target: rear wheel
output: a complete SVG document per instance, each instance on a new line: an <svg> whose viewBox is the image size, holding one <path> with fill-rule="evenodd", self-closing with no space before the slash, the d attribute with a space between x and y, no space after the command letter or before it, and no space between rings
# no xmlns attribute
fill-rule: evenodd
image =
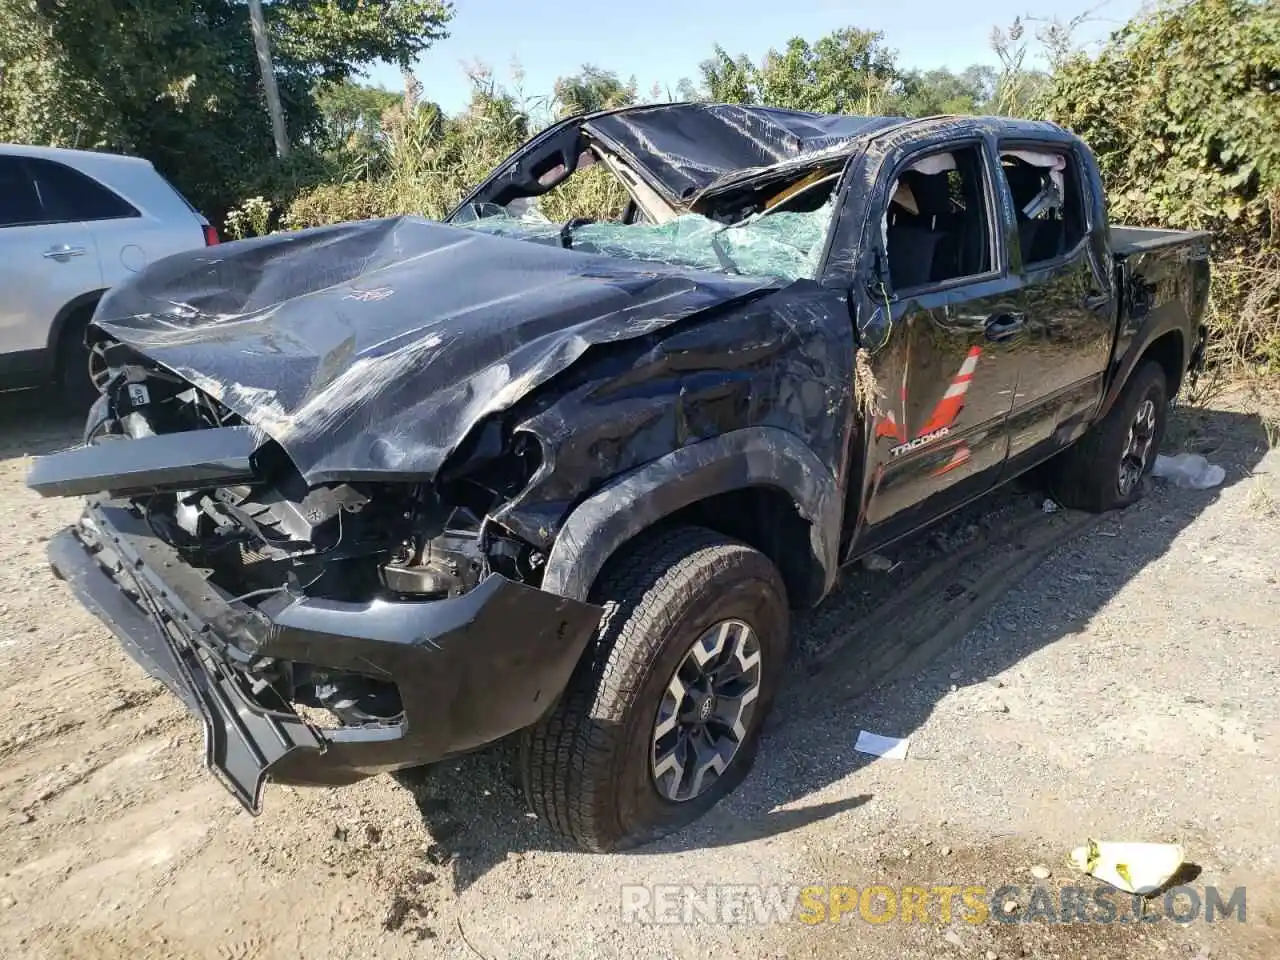
<svg viewBox="0 0 1280 960"><path fill-rule="evenodd" d="M88 411L99 395L98 381L106 374L100 353L85 344L85 336L93 308L89 307L79 310L67 319L60 336L57 361L58 384L64 403L78 414Z"/></svg>
<svg viewBox="0 0 1280 960"><path fill-rule="evenodd" d="M1065 506L1097 512L1128 506L1140 496L1142 479L1152 470L1168 422L1169 406L1166 374L1158 363L1149 360L1136 370L1113 407L1075 446L1063 453L1053 465L1051 487L1054 496Z"/></svg>
<svg viewBox="0 0 1280 960"><path fill-rule="evenodd" d="M526 793L535 812L577 844L597 852L645 843L692 822L736 787L752 765L764 717L774 696L785 661L789 622L783 584L772 562L751 547L703 528L679 527L640 540L607 567L593 592L595 600L612 605L556 709L522 737L521 764Z"/></svg>

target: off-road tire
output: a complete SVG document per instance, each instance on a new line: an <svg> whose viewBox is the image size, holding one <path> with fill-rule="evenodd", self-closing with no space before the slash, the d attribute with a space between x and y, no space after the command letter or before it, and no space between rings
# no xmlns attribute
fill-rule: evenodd
<svg viewBox="0 0 1280 960"><path fill-rule="evenodd" d="M1135 370L1111 410L1072 447L1065 451L1050 466L1050 491L1056 500L1065 506L1097 513L1128 506L1141 497L1141 479L1126 493L1121 492L1118 480L1119 465L1127 444L1130 428L1141 405L1148 399L1154 403L1156 421L1153 442L1142 473L1143 480L1152 470L1167 426L1170 410L1166 374L1158 362L1146 361Z"/></svg>
<svg viewBox="0 0 1280 960"><path fill-rule="evenodd" d="M673 527L638 539L607 564L592 592L592 599L606 606L605 616L561 698L549 715L521 736L520 754L523 785L533 811L562 835L592 852L623 849L652 841L695 820L736 787L749 770L758 745L760 729L783 672L789 629L785 589L777 569L763 554L742 543L701 527ZM759 637L761 660L759 702L739 748L726 769L702 795L682 802L673 802L660 795L652 777L652 733L663 692L676 668L705 628L731 617L745 621Z"/></svg>

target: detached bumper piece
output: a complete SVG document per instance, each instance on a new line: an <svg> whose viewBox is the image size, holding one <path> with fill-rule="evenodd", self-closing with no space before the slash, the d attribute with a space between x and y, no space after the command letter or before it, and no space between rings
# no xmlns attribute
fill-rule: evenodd
<svg viewBox="0 0 1280 960"><path fill-rule="evenodd" d="M464 596L439 601L346 603L279 592L255 608L225 594L151 532L139 514L124 502L91 503L79 524L58 534L49 545L50 562L83 604L110 628L133 659L168 687L205 726L205 762L248 811L259 813L265 780L299 784L346 784L372 774L429 763L482 746L537 721L561 692L598 622L602 610L491 575ZM349 672L396 685L404 708L398 723L319 728L303 719L262 669L280 663Z"/></svg>
<svg viewBox="0 0 1280 960"><path fill-rule="evenodd" d="M118 497L252 482L255 477L251 459L264 437L251 427L236 426L147 437L127 442L114 441L76 448L36 459L26 484L44 497L92 495L108 490Z"/></svg>

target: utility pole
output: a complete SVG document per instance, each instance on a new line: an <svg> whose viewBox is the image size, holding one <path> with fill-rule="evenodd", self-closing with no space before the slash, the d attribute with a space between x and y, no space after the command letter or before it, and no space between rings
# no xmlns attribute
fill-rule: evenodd
<svg viewBox="0 0 1280 960"><path fill-rule="evenodd" d="M278 92L265 24L261 0L248 0L252 31L269 113L277 155L282 158L289 155L289 145L283 111Z"/></svg>

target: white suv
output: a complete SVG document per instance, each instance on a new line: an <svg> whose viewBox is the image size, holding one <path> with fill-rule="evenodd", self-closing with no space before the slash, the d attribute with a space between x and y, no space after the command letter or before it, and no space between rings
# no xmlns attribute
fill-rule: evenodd
<svg viewBox="0 0 1280 960"><path fill-rule="evenodd" d="M153 261L176 252L219 242L213 227L146 160L118 155L66 149L0 144L0 390L58 383L69 401L83 407L97 394L91 383L89 351L84 342L85 328L103 291Z"/></svg>

